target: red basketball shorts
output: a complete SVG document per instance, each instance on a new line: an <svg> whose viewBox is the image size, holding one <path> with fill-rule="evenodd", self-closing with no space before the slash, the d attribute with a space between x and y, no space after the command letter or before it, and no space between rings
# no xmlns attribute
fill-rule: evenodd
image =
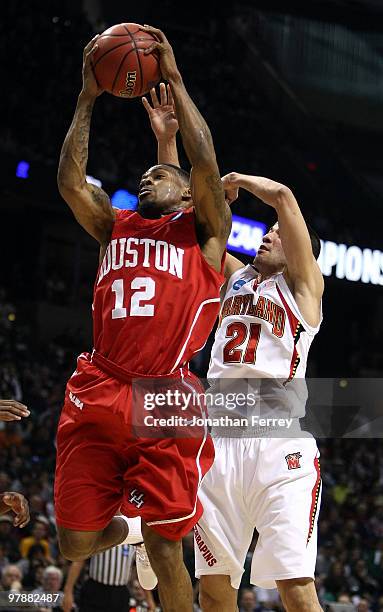
<svg viewBox="0 0 383 612"><path fill-rule="evenodd" d="M131 426L132 400L132 384L112 377L96 367L87 353L79 356L77 369L67 384L64 404L57 431L57 456L55 482L55 508L57 524L65 528L82 531L96 531L104 529L119 510L128 517L140 516L149 526L168 539L178 540L191 530L202 514L203 509L198 497L198 489L202 478L211 466L214 458L214 448L210 436L205 432L199 437L136 437ZM184 376L189 383L198 380L188 371Z"/></svg>

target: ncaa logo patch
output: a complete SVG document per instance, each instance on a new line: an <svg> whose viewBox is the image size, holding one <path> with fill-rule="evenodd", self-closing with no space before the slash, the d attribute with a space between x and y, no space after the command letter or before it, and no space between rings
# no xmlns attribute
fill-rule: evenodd
<svg viewBox="0 0 383 612"><path fill-rule="evenodd" d="M238 290L245 284L248 282L243 279L238 279L233 285L233 290L237 291Z"/></svg>
<svg viewBox="0 0 383 612"><path fill-rule="evenodd" d="M285 458L289 470L301 468L300 461L299 461L302 456L303 455L299 452L295 452L297 453L292 453L285 456Z"/></svg>

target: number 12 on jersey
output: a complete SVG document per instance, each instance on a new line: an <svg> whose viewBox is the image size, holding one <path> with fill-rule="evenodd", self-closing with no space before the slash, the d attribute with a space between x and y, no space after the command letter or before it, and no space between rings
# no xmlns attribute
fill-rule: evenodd
<svg viewBox="0 0 383 612"><path fill-rule="evenodd" d="M137 277L131 281L130 289L135 292L133 293L130 301L129 316L154 316L154 304L147 304L143 305L142 302L148 302L155 296L155 282L152 278L146 277ZM111 288L115 295L115 305L112 311L112 319L127 318L127 309L124 305L124 286L123 279L115 279Z"/></svg>
<svg viewBox="0 0 383 612"><path fill-rule="evenodd" d="M239 363L254 364L256 359L256 353L259 342L261 330L261 324L250 323L249 328L244 322L233 322L228 325L226 331L226 337L231 338L226 344L223 349L223 363ZM238 347L243 344L247 340L245 347L240 349Z"/></svg>

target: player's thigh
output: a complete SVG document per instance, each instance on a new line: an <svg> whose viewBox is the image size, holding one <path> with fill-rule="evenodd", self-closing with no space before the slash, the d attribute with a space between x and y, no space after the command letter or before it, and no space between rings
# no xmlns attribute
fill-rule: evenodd
<svg viewBox="0 0 383 612"><path fill-rule="evenodd" d="M232 587L230 580L230 576L226 575L202 575L200 579L199 592L199 602L203 612L235 612L237 609L237 595L238 591Z"/></svg>
<svg viewBox="0 0 383 612"><path fill-rule="evenodd" d="M295 579L277 580L277 587L284 606L287 612L319 612L322 610L317 595L314 580L309 578L299 578Z"/></svg>
<svg viewBox="0 0 383 612"><path fill-rule="evenodd" d="M200 479L213 461L214 447L209 435L201 438L161 438L139 439L132 444L129 450L131 459L124 475L124 500L121 511L128 516L140 515L147 525L164 537L170 540L178 540L190 532L202 513L202 507L198 498Z"/></svg>
<svg viewBox="0 0 383 612"><path fill-rule="evenodd" d="M123 477L126 467L121 450L122 423L120 417L104 404L85 405L86 394L82 411L67 398L60 419L57 435L57 455L55 481L55 510L57 523L60 527L76 531L97 531L105 528L120 506L123 494Z"/></svg>
<svg viewBox="0 0 383 612"><path fill-rule="evenodd" d="M264 440L258 466L258 494L252 498L252 512L256 518L256 525L259 536L252 563L252 580L258 585L265 588L274 588L276 579L312 578L314 574L316 553L317 520L320 500L320 477L318 459L319 454L315 441L311 438L287 440L273 439Z"/></svg>
<svg viewBox="0 0 383 612"><path fill-rule="evenodd" d="M252 539L254 524L250 517L244 501L243 486L243 461L246 442L238 438L216 438L214 442L215 446L215 460L213 466L202 481L199 495L205 511L194 529L195 541L196 576L200 577L204 575L229 575L234 589L239 587L246 555Z"/></svg>

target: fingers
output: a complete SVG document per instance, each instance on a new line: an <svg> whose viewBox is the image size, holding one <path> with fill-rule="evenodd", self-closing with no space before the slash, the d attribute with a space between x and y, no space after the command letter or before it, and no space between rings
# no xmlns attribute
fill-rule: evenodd
<svg viewBox="0 0 383 612"><path fill-rule="evenodd" d="M145 96L141 98L142 100L142 102L145 108L149 115L152 109L152 108L148 101L146 97Z"/></svg>
<svg viewBox="0 0 383 612"><path fill-rule="evenodd" d="M97 34L89 41L89 43L85 46L84 51L84 55L88 55L89 53L92 49L93 48L96 41L99 37L101 35Z"/></svg>
<svg viewBox="0 0 383 612"><path fill-rule="evenodd" d="M83 62L84 64L89 62L89 58L93 55L98 48L98 46L97 42L96 42L100 35L98 34L94 36L84 49L83 58Z"/></svg>
<svg viewBox="0 0 383 612"><path fill-rule="evenodd" d="M23 417L28 417L30 414L30 412L26 406L21 403L14 400L0 400L0 420L7 421L15 420L19 420Z"/></svg>
<svg viewBox="0 0 383 612"><path fill-rule="evenodd" d="M153 87L150 91L151 101L152 99L153 108L158 108L160 104L158 99L156 89L154 88ZM162 94L161 96L161 105L162 103Z"/></svg>
<svg viewBox="0 0 383 612"><path fill-rule="evenodd" d="M22 528L28 523L30 519L28 502L24 496L18 493L7 492L3 494L2 500L5 504L9 506L12 511L16 514L16 516L13 522L14 526Z"/></svg>
<svg viewBox="0 0 383 612"><path fill-rule="evenodd" d="M161 82L159 88L160 86L160 101L157 94L156 88L152 88L150 91L152 106L151 106L146 97L142 97L142 102L149 115L151 110L171 105L173 105L173 100L171 92L170 87L165 85L165 83Z"/></svg>
<svg viewBox="0 0 383 612"><path fill-rule="evenodd" d="M14 493L8 492L4 492L2 496L2 500L5 504L10 506L11 507L15 502L16 498L16 494Z"/></svg>
<svg viewBox="0 0 383 612"><path fill-rule="evenodd" d="M174 106L174 102L172 93L170 85L171 84L167 84L167 94L168 104Z"/></svg>
<svg viewBox="0 0 383 612"><path fill-rule="evenodd" d="M148 55L154 51L155 50L159 50L160 52L163 48L162 44L159 42L153 42L149 47L144 50L144 55Z"/></svg>
<svg viewBox="0 0 383 612"><path fill-rule="evenodd" d="M151 33L159 42L166 42L167 40L165 35L160 29L152 27L147 24L144 24L144 26L140 26L140 29L147 32Z"/></svg>
<svg viewBox="0 0 383 612"><path fill-rule="evenodd" d="M98 46L96 43L90 50L87 54L86 52L85 59L88 60L93 55L98 48Z"/></svg>
<svg viewBox="0 0 383 612"><path fill-rule="evenodd" d="M161 105L164 106L168 104L167 90L165 84L162 82L161 81L159 88L160 86L160 95Z"/></svg>
<svg viewBox="0 0 383 612"><path fill-rule="evenodd" d="M15 421L19 421L21 420L21 416L18 416L8 411L6 411L0 410L0 421L5 422Z"/></svg>
<svg viewBox="0 0 383 612"><path fill-rule="evenodd" d="M18 514L13 523L15 527L23 528L29 523L30 519L29 511L28 507L24 508L23 508L20 514Z"/></svg>

